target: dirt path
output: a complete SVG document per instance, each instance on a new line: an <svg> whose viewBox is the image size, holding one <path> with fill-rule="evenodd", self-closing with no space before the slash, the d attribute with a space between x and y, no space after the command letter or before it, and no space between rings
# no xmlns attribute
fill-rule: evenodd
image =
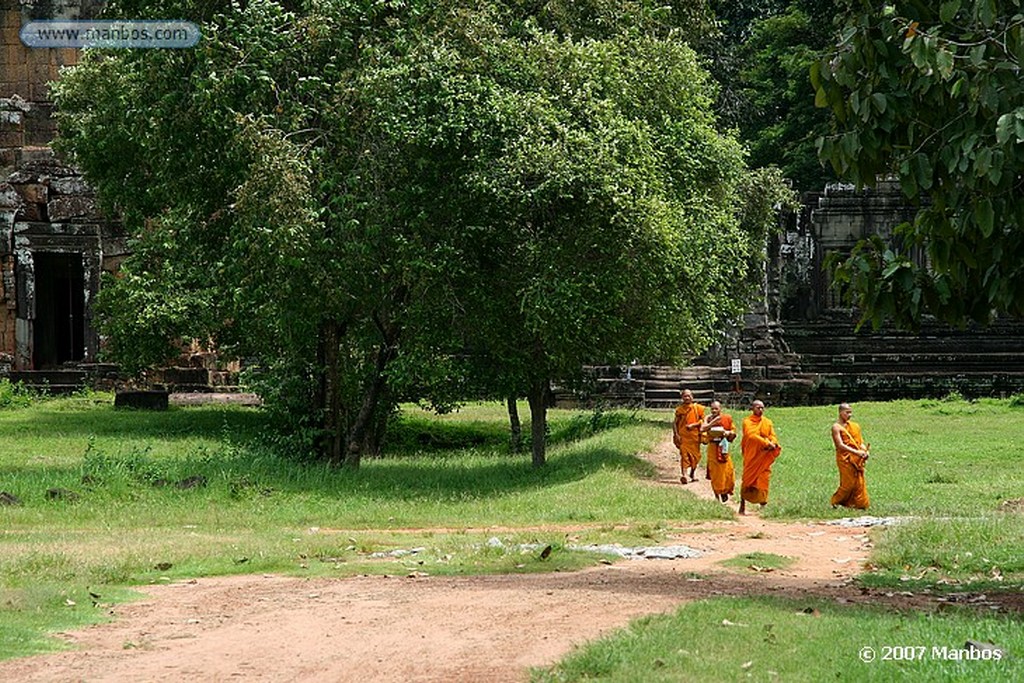
<svg viewBox="0 0 1024 683"><path fill-rule="evenodd" d="M144 588L145 600L115 607L116 621L63 635L78 647L73 651L0 662L0 680L35 681L483 681L526 681L529 667L553 664L575 646L599 637L641 615L669 611L687 601L710 596L759 593L877 602L892 598L905 605L921 598L866 594L849 584L866 559L870 544L864 532L819 524L779 523L761 519L754 514L731 522L705 523L674 535L665 544L684 544L704 552L701 558L678 560L630 560L569 574L456 577L310 579L263 576L216 578ZM712 499L707 480L680 487L674 450L669 439L647 457L659 467L658 483ZM725 571L718 562L756 550L797 558L788 570L758 573L747 570Z"/></svg>

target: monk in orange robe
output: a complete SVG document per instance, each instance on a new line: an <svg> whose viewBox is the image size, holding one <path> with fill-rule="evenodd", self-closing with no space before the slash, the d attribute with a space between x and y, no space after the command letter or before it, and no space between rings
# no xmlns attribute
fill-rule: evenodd
<svg viewBox="0 0 1024 683"><path fill-rule="evenodd" d="M864 441L860 426L851 420L853 411L849 404L843 402L838 409L838 420L832 426L832 437L836 450L836 462L840 476L840 485L830 500L833 508L840 505L856 509L867 509L869 502L864 471L866 462L869 456L869 447Z"/></svg>
<svg viewBox="0 0 1024 683"><path fill-rule="evenodd" d="M701 460L701 434L700 429L705 412L704 407L694 402L692 391L685 389L681 391L681 403L675 410L673 430L673 440L680 453L681 476L680 480L683 485L687 483L687 471L689 471L689 481L696 481L695 471Z"/></svg>
<svg viewBox="0 0 1024 683"><path fill-rule="evenodd" d="M741 484L741 501L739 513L744 516L747 501L764 506L767 502L770 482L771 466L780 453L782 448L778 441L772 421L763 415L765 406L762 401L756 400L752 402L751 413L742 423L742 435L741 446L743 458L743 468Z"/></svg>
<svg viewBox="0 0 1024 683"><path fill-rule="evenodd" d="M721 403L715 399L709 404L710 414L706 415L703 421L701 430L708 435L707 460L708 473L713 491L717 499L725 503L734 492L735 486L735 477L733 461L729 452L729 445L737 436L731 416L722 412ZM716 427L721 428L720 432L711 430Z"/></svg>

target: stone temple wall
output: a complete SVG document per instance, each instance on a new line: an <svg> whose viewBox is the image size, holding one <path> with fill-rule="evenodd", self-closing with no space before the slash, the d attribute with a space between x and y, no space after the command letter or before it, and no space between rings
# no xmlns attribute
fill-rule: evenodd
<svg viewBox="0 0 1024 683"><path fill-rule="evenodd" d="M91 0L0 0L0 369L33 370L74 362L95 362L100 340L92 326L90 301L99 288L100 272L114 268L126 251L125 241L117 225L106 220L97 207L95 194L75 169L56 156L49 145L57 134L48 84L59 77L61 67L77 64L78 52L72 49L27 48L18 36L23 24L29 20L94 18L102 3Z"/></svg>
<svg viewBox="0 0 1024 683"><path fill-rule="evenodd" d="M787 350L794 354L798 366L794 371L812 381L806 400L810 403L831 403L854 400L937 397L956 392L971 397L1024 393L1024 321L998 320L990 326L969 325L962 329L926 320L917 333L887 328L872 330L870 326L857 330L858 312L840 305L822 266L828 253L848 254L857 241L873 234L889 239L895 226L913 219L918 209L906 201L896 183L880 182L876 188L857 191L852 186L830 185L823 194L810 197L796 226L783 235L781 242L795 245L789 252L781 252L773 266L788 277L777 308L779 328ZM925 256L918 252L910 255L923 265Z"/></svg>

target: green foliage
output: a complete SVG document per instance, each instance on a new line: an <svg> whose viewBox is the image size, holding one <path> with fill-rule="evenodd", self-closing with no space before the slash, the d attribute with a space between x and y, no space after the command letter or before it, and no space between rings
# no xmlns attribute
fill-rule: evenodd
<svg viewBox="0 0 1024 683"><path fill-rule="evenodd" d="M672 358L707 347L713 330L742 310L773 215L764 203L745 201L743 151L732 137L718 133L711 109L713 88L684 41L710 22L704 3L659 4L642 0L532 5L519 2L289 3L260 0L215 8L199 2L114 2L110 9L129 15L170 12L201 23L204 40L190 51L93 51L55 87L62 133L59 143L94 182L106 206L122 214L133 237L133 255L98 307L111 354L134 370L163 359L178 335L214 341L222 353L245 357L272 390L266 397L317 443L325 459L357 466L362 452L378 452L386 423L400 400L423 400L445 409L472 395L540 396L552 377L572 377L583 364L645 357ZM746 185L778 198L778 178L764 173Z"/></svg>
<svg viewBox="0 0 1024 683"><path fill-rule="evenodd" d="M840 287L876 326L886 319L911 328L927 313L960 325L968 320L987 322L995 314L1024 315L1024 281L1020 265L1024 260L1024 216L1018 197L1024 160L1024 88L1019 73L1024 40L1020 0L978 0L935 3L894 2L883 5L856 0L847 0L846 27L835 52L812 69L818 106L831 108L836 131L820 140L820 157L830 162L840 177L862 186L873 186L879 177L896 177L906 197L920 205L915 221L898 227L890 243L877 238L863 243L846 261L832 263Z"/></svg>
<svg viewBox="0 0 1024 683"><path fill-rule="evenodd" d="M589 415L576 415L558 434L559 439L572 440L590 437L602 431L632 424L639 424L641 419L637 412L617 411L609 411L599 407L593 410Z"/></svg>
<svg viewBox="0 0 1024 683"><path fill-rule="evenodd" d="M748 104L739 123L741 136L750 148L750 163L755 166L777 165L798 191L819 191L835 176L817 160L816 139L828 132L828 113L814 107L814 90L808 75L811 65L821 58L825 48L832 43L832 23L807 14L794 2L783 11L752 23L750 36L742 46L742 67L738 76L743 95Z"/></svg>
<svg viewBox="0 0 1024 683"><path fill-rule="evenodd" d="M35 400L36 396L29 390L19 383L13 383L6 376L0 379L0 409L15 408L23 408L28 406Z"/></svg>
<svg viewBox="0 0 1024 683"><path fill-rule="evenodd" d="M828 131L828 115L813 106L814 94L808 75L809 69L834 42L835 1L785 0L755 0L750 2L715 1L710 4L719 20L718 30L691 44L703 55L718 86L715 108L722 125L737 129L741 140L750 151L749 164L754 167L779 167L797 191L819 191L834 175L818 161L812 148L816 138Z"/></svg>

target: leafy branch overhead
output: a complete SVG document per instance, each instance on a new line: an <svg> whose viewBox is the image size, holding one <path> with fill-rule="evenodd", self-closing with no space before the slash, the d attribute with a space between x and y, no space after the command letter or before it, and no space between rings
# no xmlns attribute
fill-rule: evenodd
<svg viewBox="0 0 1024 683"><path fill-rule="evenodd" d="M915 327L926 313L960 324L966 320L989 321L994 314L1024 315L1024 206L1020 202L1024 154L1024 82L1020 69L1024 48L1024 18L1020 0L950 0L939 3L907 2L875 3L847 0L847 20L835 52L811 69L818 106L831 108L835 132L819 140L819 153L842 178L868 188L886 176L898 179L905 195L920 206L914 222L899 227L892 241L868 240L837 266L837 279L852 300L878 325L887 318L905 326Z"/></svg>

